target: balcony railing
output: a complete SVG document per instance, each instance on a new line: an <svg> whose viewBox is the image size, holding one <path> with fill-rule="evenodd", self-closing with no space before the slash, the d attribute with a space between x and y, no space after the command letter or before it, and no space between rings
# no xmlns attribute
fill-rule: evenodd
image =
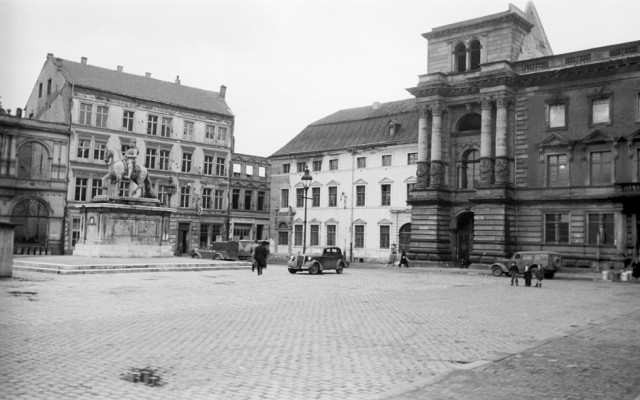
<svg viewBox="0 0 640 400"><path fill-rule="evenodd" d="M615 190L617 194L632 195L640 195L640 183L621 183L615 185Z"/></svg>

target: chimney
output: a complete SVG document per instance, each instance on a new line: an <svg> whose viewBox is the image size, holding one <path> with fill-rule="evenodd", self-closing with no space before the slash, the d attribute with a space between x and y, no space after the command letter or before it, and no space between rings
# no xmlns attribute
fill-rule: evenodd
<svg viewBox="0 0 640 400"><path fill-rule="evenodd" d="M377 101L374 101L372 106L373 110L379 110L381 107L381 103Z"/></svg>
<svg viewBox="0 0 640 400"><path fill-rule="evenodd" d="M87 57L81 57L81 63L85 65L87 64Z"/></svg>
<svg viewBox="0 0 640 400"><path fill-rule="evenodd" d="M175 80L175 84L180 85L181 81L180 83L179 75L177 75Z"/></svg>
<svg viewBox="0 0 640 400"><path fill-rule="evenodd" d="M123 72L123 66L119 65L117 67L117 71L119 72Z"/></svg>
<svg viewBox="0 0 640 400"><path fill-rule="evenodd" d="M221 85L220 88L219 97L223 99L225 99L226 95L226 91L227 87L225 85Z"/></svg>
<svg viewBox="0 0 640 400"><path fill-rule="evenodd" d="M21 118L22 118L22 110L21 108L17 108L16 111L16 117Z"/></svg>
<svg viewBox="0 0 640 400"><path fill-rule="evenodd" d="M52 53L47 53L47 58L53 58L54 54Z"/></svg>
<svg viewBox="0 0 640 400"><path fill-rule="evenodd" d="M146 78L150 78L151 77L151 73L150 72L146 72L145 75Z"/></svg>

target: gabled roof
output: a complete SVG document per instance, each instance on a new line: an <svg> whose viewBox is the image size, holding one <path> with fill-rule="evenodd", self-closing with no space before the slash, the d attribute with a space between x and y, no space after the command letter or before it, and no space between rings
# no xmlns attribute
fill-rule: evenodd
<svg viewBox="0 0 640 400"><path fill-rule="evenodd" d="M416 99L408 99L371 106L340 110L309 125L301 132L282 148L269 157L274 157L300 153L344 150L351 147L374 145L389 145L399 143L417 142L418 130L418 113L416 109ZM398 124L393 135L389 135L389 124L391 118Z"/></svg>
<svg viewBox="0 0 640 400"><path fill-rule="evenodd" d="M225 99L221 97L219 93L186 86L180 84L163 81L149 77L141 76L57 58L48 58L56 65L66 80L73 85L145 100L151 101L229 116L234 115L227 105Z"/></svg>

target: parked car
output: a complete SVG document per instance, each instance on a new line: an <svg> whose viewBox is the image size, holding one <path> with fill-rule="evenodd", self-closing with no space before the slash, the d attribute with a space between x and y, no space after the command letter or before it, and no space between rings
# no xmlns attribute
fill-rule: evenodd
<svg viewBox="0 0 640 400"><path fill-rule="evenodd" d="M241 240L239 241L229 241L213 242L205 248L195 249L191 251L191 256L192 258L220 260L248 260L251 256L251 247L254 243L254 241L248 240Z"/></svg>
<svg viewBox="0 0 640 400"><path fill-rule="evenodd" d="M500 260L493 263L491 269L493 276L500 276L504 274L509 274L509 268L513 261L517 265L519 273L523 273L526 266L530 266L532 270L536 270L540 265L545 268L544 278L552 279L561 266L562 264L562 256L560 253L547 251L523 251L514 253L510 259Z"/></svg>
<svg viewBox="0 0 640 400"><path fill-rule="evenodd" d="M302 271L307 271L312 275L318 274L326 270L335 270L337 274L342 274L344 268L348 268L349 264L339 247L333 247L331 246L322 248L321 254L304 254L292 255L288 261L288 271L292 274Z"/></svg>

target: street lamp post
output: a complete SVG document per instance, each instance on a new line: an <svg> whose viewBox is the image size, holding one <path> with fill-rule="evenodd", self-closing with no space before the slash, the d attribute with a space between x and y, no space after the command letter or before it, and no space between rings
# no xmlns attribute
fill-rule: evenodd
<svg viewBox="0 0 640 400"><path fill-rule="evenodd" d="M306 242L307 220L307 205L308 191L312 181L312 177L309 173L308 167L305 167L304 174L301 178L304 190L304 216L303 239L303 254L307 253L306 252Z"/></svg>

